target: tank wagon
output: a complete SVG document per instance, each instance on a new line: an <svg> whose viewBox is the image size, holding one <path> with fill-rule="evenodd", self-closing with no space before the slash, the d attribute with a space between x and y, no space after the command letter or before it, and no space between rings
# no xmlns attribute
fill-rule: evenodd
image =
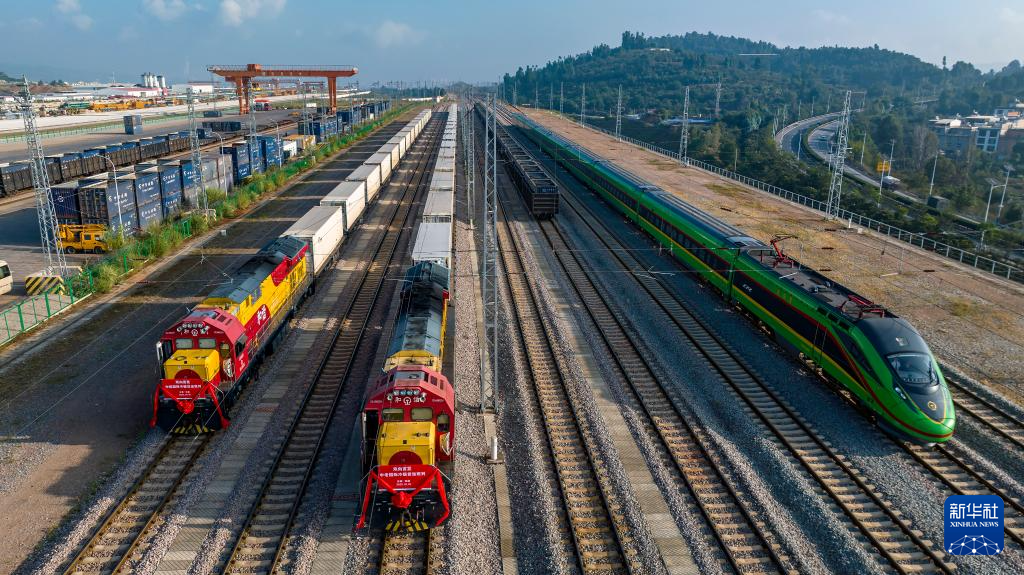
<svg viewBox="0 0 1024 575"><path fill-rule="evenodd" d="M926 342L912 325L889 310L794 259L782 249L780 237L767 244L689 204L676 195L648 183L519 114L513 114L540 148L618 211L632 221L731 303L738 306L782 347L811 366L830 383L846 391L885 431L924 444L946 442L953 436L956 422L953 403L942 373Z"/></svg>

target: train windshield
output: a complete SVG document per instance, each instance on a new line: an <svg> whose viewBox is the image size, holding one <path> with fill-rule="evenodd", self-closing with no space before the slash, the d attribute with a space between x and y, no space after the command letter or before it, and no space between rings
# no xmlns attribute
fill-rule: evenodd
<svg viewBox="0 0 1024 575"><path fill-rule="evenodd" d="M937 375L934 370L932 361L929 355L918 353L896 353L888 356L889 362L901 382L913 386L926 386L933 385L938 383Z"/></svg>

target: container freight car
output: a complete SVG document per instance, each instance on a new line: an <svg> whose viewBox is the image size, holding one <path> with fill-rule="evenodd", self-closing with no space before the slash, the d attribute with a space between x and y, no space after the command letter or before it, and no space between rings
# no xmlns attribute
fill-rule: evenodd
<svg viewBox="0 0 1024 575"><path fill-rule="evenodd" d="M365 182L365 187L367 202L371 201L375 198L381 187L380 170L380 166L363 164L349 175L346 179L348 181L360 181Z"/></svg>
<svg viewBox="0 0 1024 575"><path fill-rule="evenodd" d="M363 213L367 204L366 186L365 181L344 181L339 184L320 201L320 206L329 206L341 208L343 213L344 224L346 232L352 230L359 218Z"/></svg>
<svg viewBox="0 0 1024 575"><path fill-rule="evenodd" d="M203 127L214 132L238 132L243 131L244 127L243 122L236 120L219 120L217 121L205 120L201 123Z"/></svg>
<svg viewBox="0 0 1024 575"><path fill-rule="evenodd" d="M54 208L58 223L63 224L77 224L81 223L81 217L78 202L78 195L79 181L71 181L59 184L50 188L50 195Z"/></svg>
<svg viewBox="0 0 1024 575"><path fill-rule="evenodd" d="M450 268L452 252L452 222L424 222L419 225L412 252L412 261L417 262L433 262Z"/></svg>
<svg viewBox="0 0 1024 575"><path fill-rule="evenodd" d="M341 244L345 234L345 221L343 210L338 206L320 205L312 208L286 231L282 235L299 239L307 243L309 247L306 253L313 275L318 277L329 264L333 262L338 248Z"/></svg>

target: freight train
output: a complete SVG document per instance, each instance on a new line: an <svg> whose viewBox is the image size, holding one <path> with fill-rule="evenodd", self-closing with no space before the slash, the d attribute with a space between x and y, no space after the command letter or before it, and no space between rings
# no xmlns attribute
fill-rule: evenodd
<svg viewBox="0 0 1024 575"><path fill-rule="evenodd" d="M551 219L558 213L559 197L558 188L552 179L527 150L522 147L513 135L514 126L506 126L499 122L496 125L497 131L496 146L507 173L522 197L530 214L539 219ZM484 119L484 107L479 102L476 106L476 111L480 118Z"/></svg>
<svg viewBox="0 0 1024 575"><path fill-rule="evenodd" d="M418 531L442 524L449 514L447 491L453 472L455 446L454 389L443 371L447 333L452 234L454 222L454 161L457 142L457 105L451 104L440 147L412 254L413 264L407 271L402 283L400 307L381 374L371 385L362 414L362 440L363 502L357 529L382 528L391 531Z"/></svg>
<svg viewBox="0 0 1024 575"><path fill-rule="evenodd" d="M782 249L778 237L768 245L689 204L675 194L656 187L516 113L514 117L543 151L663 246L684 265L693 270L729 302L738 306L785 349L809 364L830 383L848 391L856 403L868 411L880 427L897 436L925 444L946 442L952 437L956 423L953 402L940 369L926 342L912 325L889 310L794 259Z"/></svg>
<svg viewBox="0 0 1024 575"><path fill-rule="evenodd" d="M388 178L381 178L381 165L374 164L370 170L359 169L352 173L291 227L242 265L224 285L214 291L189 313L165 330L156 346L161 374L154 393L152 424L172 433L191 434L211 432L229 426L229 408L253 376L264 357L272 351L287 322L306 296L311 292L347 236L359 222L366 209L378 196ZM431 118L431 110L424 110L379 151L394 158L395 166Z"/></svg>
<svg viewBox="0 0 1024 575"><path fill-rule="evenodd" d="M423 261L415 264L407 270L401 292L400 309L383 372L372 385L362 413L362 461L364 481L362 509L356 529L383 527L391 531L416 531L439 525L447 518L449 511L446 489L452 473L455 450L454 388L442 372L449 294L449 270L441 264Z"/></svg>

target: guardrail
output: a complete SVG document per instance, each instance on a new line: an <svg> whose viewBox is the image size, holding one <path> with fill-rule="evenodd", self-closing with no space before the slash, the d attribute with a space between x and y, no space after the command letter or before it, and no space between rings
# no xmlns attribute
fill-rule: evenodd
<svg viewBox="0 0 1024 575"><path fill-rule="evenodd" d="M985 272L1017 282L1024 283L1024 269L972 252L928 238L922 234L905 230L881 221L841 208L838 211L838 219L846 221L850 224L873 230L895 239L921 248L973 267ZM678 153L626 136L618 136L622 140L682 163L738 182L772 194L791 202L799 204L827 214L825 202L787 190L693 158L681 158ZM595 126L585 127L612 137L617 137L611 131Z"/></svg>
<svg viewBox="0 0 1024 575"><path fill-rule="evenodd" d="M53 292L46 292L26 299L5 309L0 311L0 347L21 334L27 332L69 308L73 305L88 296L77 297L73 294L64 294Z"/></svg>

